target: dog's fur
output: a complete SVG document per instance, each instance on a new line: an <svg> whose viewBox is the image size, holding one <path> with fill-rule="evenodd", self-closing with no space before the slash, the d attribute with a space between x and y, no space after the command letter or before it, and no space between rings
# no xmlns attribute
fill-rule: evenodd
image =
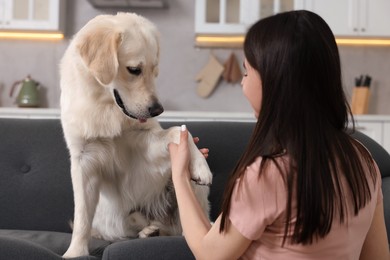
<svg viewBox="0 0 390 260"><path fill-rule="evenodd" d="M182 234L175 195L171 179L170 160L167 145L171 142L179 143L180 127L174 127L164 131L153 117L164 112L155 93L154 80L158 73L159 51L158 33L153 24L143 17L129 13L119 13L115 15L100 15L88 22L74 37L64 55L60 65L61 81L61 118L65 139L70 153L72 182L74 191L75 211L71 244L64 256L68 258L88 254L88 244L91 234L112 241L133 237L147 237L153 235L173 235ZM210 184L212 176L205 159L189 136L191 155L190 170L193 177L203 184ZM209 207L207 199L208 187L195 185L193 187L203 209L208 214Z"/></svg>

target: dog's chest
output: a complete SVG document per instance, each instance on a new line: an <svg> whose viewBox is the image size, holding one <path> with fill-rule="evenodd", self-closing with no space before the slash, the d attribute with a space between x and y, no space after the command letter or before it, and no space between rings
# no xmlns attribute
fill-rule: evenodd
<svg viewBox="0 0 390 260"><path fill-rule="evenodd" d="M101 140L100 144L88 150L93 151L91 155L98 157L102 168L101 174L102 178L102 185L107 190L111 190L111 193L116 192L121 196L125 196L138 201L146 198L152 195L163 191L169 181L171 176L170 171L170 163L169 156L166 150L161 149L161 145L157 145L149 140L152 137L139 134L137 135L125 136L125 138L118 138L114 140Z"/></svg>

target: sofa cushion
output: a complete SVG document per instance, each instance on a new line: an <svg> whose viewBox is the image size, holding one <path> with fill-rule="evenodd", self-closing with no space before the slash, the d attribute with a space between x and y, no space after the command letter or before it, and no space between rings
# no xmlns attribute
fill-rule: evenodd
<svg viewBox="0 0 390 260"><path fill-rule="evenodd" d="M135 239L119 242L112 244L105 249L103 256L103 260L134 260L167 259L175 259L188 260L195 259L186 242L183 236L172 236L170 237L154 237L143 239Z"/></svg>
<svg viewBox="0 0 390 260"><path fill-rule="evenodd" d="M50 260L58 260L62 259L60 256L45 248L41 246L35 244L29 241L12 237L8 237L0 235L0 251L1 259L12 259L17 260L21 259L38 260L43 260L41 259Z"/></svg>
<svg viewBox="0 0 390 260"><path fill-rule="evenodd" d="M24 241L30 243L29 247L34 246L38 248L42 248L58 255L63 255L68 248L71 240L71 234L69 233L46 231L18 230L10 230L0 229L0 237L11 239L13 240ZM106 241L99 239L92 238L89 244L90 255L100 258L102 255L105 247L107 247L110 243Z"/></svg>

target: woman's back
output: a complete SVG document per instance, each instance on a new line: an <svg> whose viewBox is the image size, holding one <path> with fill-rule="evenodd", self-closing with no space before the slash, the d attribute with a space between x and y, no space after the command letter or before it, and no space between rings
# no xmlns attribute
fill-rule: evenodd
<svg viewBox="0 0 390 260"><path fill-rule="evenodd" d="M253 241L251 245L241 259L287 259L291 260L298 259L358 259L366 236L372 220L377 203L382 203L381 180L378 168L375 186L370 180L369 184L372 197L371 201L355 216L352 196L347 194L344 198L347 206L347 215L343 223L339 223L337 215L334 219L331 230L325 238L320 238L311 244L289 244L292 232L288 234L286 243L282 246L285 229L287 196L288 196L285 180L289 163L288 154L274 159L284 173L280 172L275 162L270 161L259 179L259 169L262 160L260 156L252 165L248 167L240 185L236 185L232 198L229 218L234 226L245 236ZM296 220L296 200L292 200L292 217L290 223L292 228ZM344 176L341 180L344 191L348 191L348 185ZM367 174L367 178L371 179L368 167L364 166ZM292 196L295 197L295 189Z"/></svg>

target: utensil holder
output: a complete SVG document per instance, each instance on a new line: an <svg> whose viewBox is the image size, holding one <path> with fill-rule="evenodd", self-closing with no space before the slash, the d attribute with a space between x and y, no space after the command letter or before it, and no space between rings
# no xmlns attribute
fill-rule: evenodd
<svg viewBox="0 0 390 260"><path fill-rule="evenodd" d="M352 95L351 109L353 114L367 114L368 110L369 101L370 95L370 88L366 86L360 86L358 87L354 87Z"/></svg>

